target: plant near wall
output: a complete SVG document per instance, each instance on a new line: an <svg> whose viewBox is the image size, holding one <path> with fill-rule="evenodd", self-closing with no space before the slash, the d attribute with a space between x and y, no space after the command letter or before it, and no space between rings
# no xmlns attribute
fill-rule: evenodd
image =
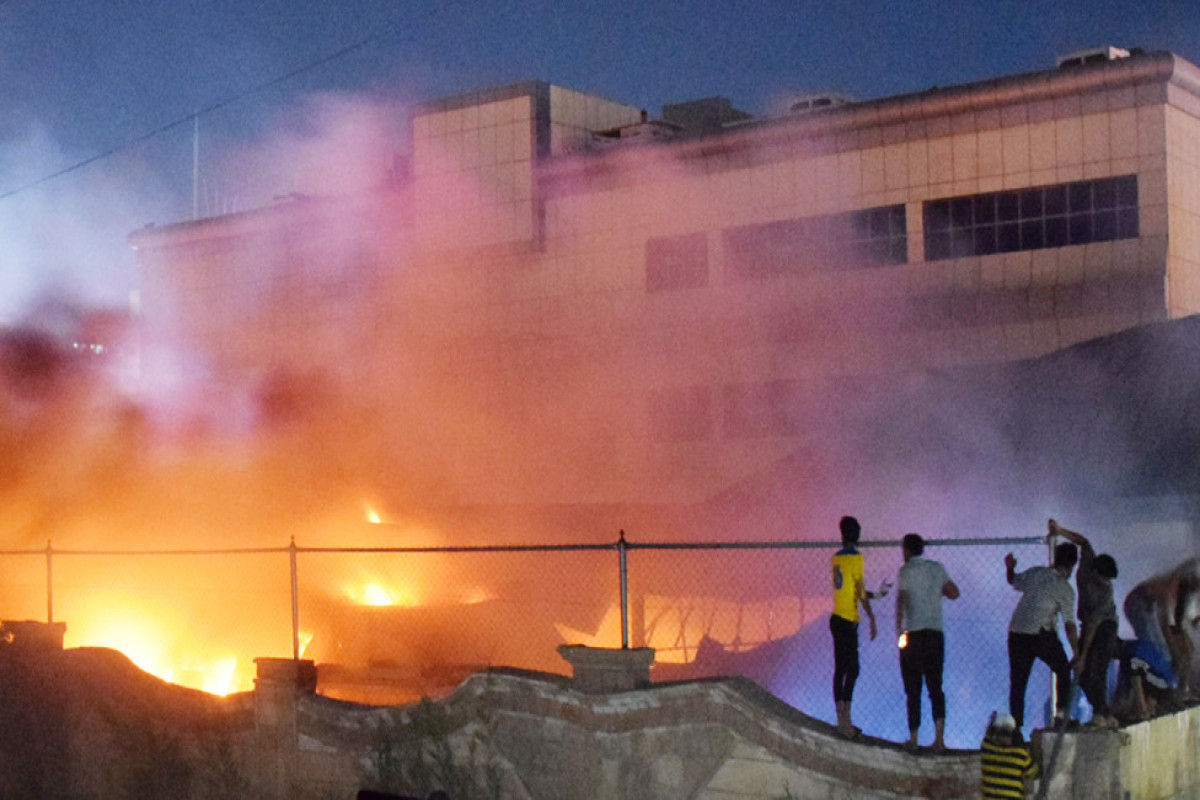
<svg viewBox="0 0 1200 800"><path fill-rule="evenodd" d="M235 749L228 736L221 735L208 744L200 771L200 780L207 798L238 798L250 796L251 782L243 765L235 753Z"/></svg>
<svg viewBox="0 0 1200 800"><path fill-rule="evenodd" d="M440 790L455 800L493 800L500 796L502 772L494 757L489 721L486 714L478 725L469 725L465 742L452 742L455 732L443 707L426 698L421 700L408 714L407 719L390 717L376 725L370 759L374 782L381 791L425 796Z"/></svg>

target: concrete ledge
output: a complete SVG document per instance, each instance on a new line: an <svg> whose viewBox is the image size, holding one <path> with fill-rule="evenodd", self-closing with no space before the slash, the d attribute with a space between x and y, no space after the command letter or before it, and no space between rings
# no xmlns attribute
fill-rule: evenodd
<svg viewBox="0 0 1200 800"><path fill-rule="evenodd" d="M574 686L580 692L598 694L629 691L650 686L650 668L656 653L652 648L614 649L596 648L580 645L560 645L556 650L572 666Z"/></svg>
<svg viewBox="0 0 1200 800"><path fill-rule="evenodd" d="M41 654L62 651L66 624L61 622L49 623L30 620L15 621L5 620L0 623L0 639L16 654Z"/></svg>

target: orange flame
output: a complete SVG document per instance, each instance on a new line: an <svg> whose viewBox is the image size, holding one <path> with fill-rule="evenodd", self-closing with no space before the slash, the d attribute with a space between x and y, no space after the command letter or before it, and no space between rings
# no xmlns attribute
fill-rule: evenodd
<svg viewBox="0 0 1200 800"><path fill-rule="evenodd" d="M397 606L404 607L414 607L420 605L420 600L413 590L405 588L389 587L377 581L370 581L365 583L346 587L345 594L355 604L364 606L383 607Z"/></svg>
<svg viewBox="0 0 1200 800"><path fill-rule="evenodd" d="M135 610L100 603L94 605L95 617L70 627L73 646L91 646L112 648L121 652L142 670L168 682L222 696L237 691L253 689L253 663L243 661L233 654L223 654L188 657L172 652L170 631L173 627L170 620L165 620L141 609Z"/></svg>

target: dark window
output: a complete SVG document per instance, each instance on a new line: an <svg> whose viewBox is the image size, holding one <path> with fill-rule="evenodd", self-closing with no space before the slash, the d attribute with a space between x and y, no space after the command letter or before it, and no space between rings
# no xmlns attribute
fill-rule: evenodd
<svg viewBox="0 0 1200 800"><path fill-rule="evenodd" d="M1067 227L1066 218L1062 216L1057 216L1053 217L1048 217L1045 221L1045 247L1060 247L1068 245L1069 241L1067 233Z"/></svg>
<svg viewBox="0 0 1200 800"><path fill-rule="evenodd" d="M974 252L980 255L987 255L997 252L996 237L996 227L993 225L985 225L975 228L974 233Z"/></svg>
<svg viewBox="0 0 1200 800"><path fill-rule="evenodd" d="M660 292L707 286L708 276L707 243L704 233L683 236L663 237L648 240L646 246L646 292Z"/></svg>
<svg viewBox="0 0 1200 800"><path fill-rule="evenodd" d="M1048 217L1064 215L1067 209L1066 202L1066 186L1046 187L1045 194L1044 212Z"/></svg>
<svg viewBox="0 0 1200 800"><path fill-rule="evenodd" d="M907 223L904 205L900 204L826 216L786 220L725 230L725 251L729 274L733 280L756 280L793 275L815 270L902 264L907 262Z"/></svg>
<svg viewBox="0 0 1200 800"><path fill-rule="evenodd" d="M1019 196L1015 193L1004 193L997 195L998 213L998 219L1001 221L1014 221L1019 219Z"/></svg>
<svg viewBox="0 0 1200 800"><path fill-rule="evenodd" d="M1069 211L1074 212L1081 212L1090 210L1092 206L1091 182L1077 182L1067 185L1068 197Z"/></svg>
<svg viewBox="0 0 1200 800"><path fill-rule="evenodd" d="M924 204L925 258L929 261L1133 238L1138 236L1137 178L1135 174L1105 179L929 201Z"/></svg>
<svg viewBox="0 0 1200 800"><path fill-rule="evenodd" d="M973 204L974 222L978 225L984 225L995 222L996 218L996 196L991 194L975 196Z"/></svg>
<svg viewBox="0 0 1200 800"><path fill-rule="evenodd" d="M1040 249L1044 247L1043 226L1043 222L1041 219L1025 220L1020 224L1020 238L1021 244L1020 249L1025 250Z"/></svg>

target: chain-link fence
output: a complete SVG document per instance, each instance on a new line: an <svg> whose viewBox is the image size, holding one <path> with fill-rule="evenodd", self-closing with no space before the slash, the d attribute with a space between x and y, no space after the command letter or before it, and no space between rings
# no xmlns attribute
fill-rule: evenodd
<svg viewBox="0 0 1200 800"><path fill-rule="evenodd" d="M475 670L498 666L566 674L570 669L555 650L562 643L655 648L655 681L738 675L750 678L797 709L822 720L833 721L830 557L841 545L835 542L639 543L621 538L612 544L484 547L372 548L279 548L171 551L0 551L9 577L0 593L0 617L66 621L68 646L110 646L121 650L146 670L179 683L220 693L251 688L256 657L301 657L318 662L321 693L364 703L396 703L445 694ZM1005 582L1004 554L1014 552L1021 568L1046 563L1047 547L1041 538L930 540L925 555L943 563L963 597L945 602L947 743L961 747L975 747L989 712L1007 707L1006 626L1018 596ZM904 695L899 672L894 590L874 604L879 636L871 642L864 619L860 632L861 671L853 706L854 720L868 734L899 741L907 737ZM903 560L898 542L863 542L866 581L872 591L895 579ZM1027 720L1039 721L1049 699L1050 673L1038 664L1027 695ZM923 702L923 742L933 735L927 696Z"/></svg>

